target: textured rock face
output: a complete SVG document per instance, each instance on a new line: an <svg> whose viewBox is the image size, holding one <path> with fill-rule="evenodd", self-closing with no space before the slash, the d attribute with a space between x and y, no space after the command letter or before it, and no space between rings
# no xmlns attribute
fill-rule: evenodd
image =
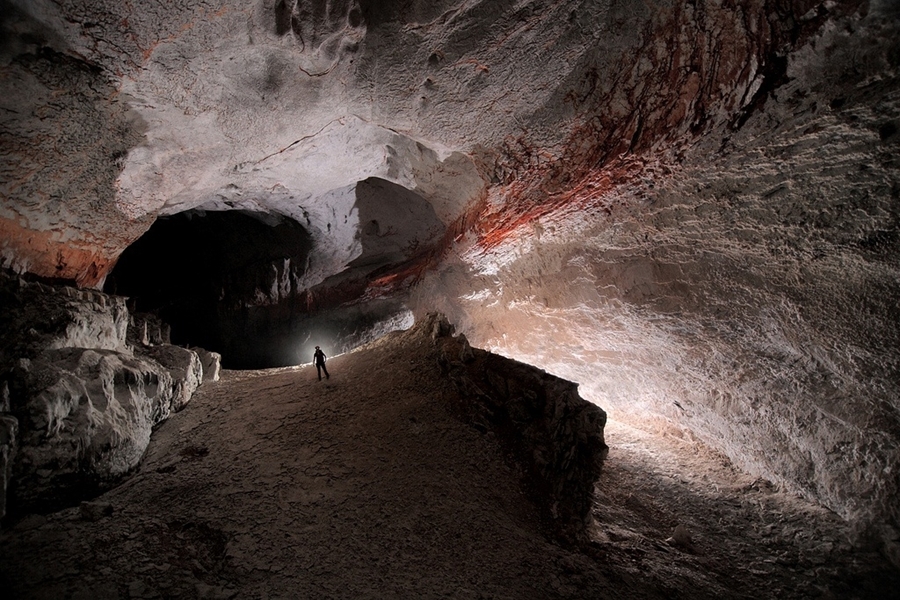
<svg viewBox="0 0 900 600"><path fill-rule="evenodd" d="M677 161L643 163L625 185L609 187L612 170L594 172L565 192L558 209L516 221L496 212L506 231L483 226L481 235L417 289L426 310L445 309L475 344L510 355L581 383L584 395L608 408L612 416L647 427L677 427L723 449L738 466L820 501L881 541L897 562L900 431L898 373L900 351L898 196L898 106L896 18L874 8L867 18L829 26L789 58L783 80L755 113L678 151ZM516 181L497 193L498 205L522 192ZM490 208L479 221L491 220Z"/></svg>
<svg viewBox="0 0 900 600"><path fill-rule="evenodd" d="M137 346L138 356L126 343L129 315L122 298L95 292L24 281L4 273L0 277L0 287L5 308L1 318L4 334L0 365L0 386L4 392L0 411L0 467L2 471L4 514L8 489L11 507L18 511L52 509L78 500L136 468L146 449L152 427L186 405L203 378L203 368L198 353L171 345ZM219 366L214 356L209 356L211 378ZM147 321L139 320L145 332Z"/></svg>
<svg viewBox="0 0 900 600"><path fill-rule="evenodd" d="M152 361L104 351L85 349L62 349L50 351L33 360L23 359L10 374L9 381L13 403L12 409L19 419L22 434L13 471L15 502L19 509L46 509L72 502L104 481L113 481L137 466L149 441L152 426L167 417L179 398L169 372Z"/></svg>
<svg viewBox="0 0 900 600"><path fill-rule="evenodd" d="M142 349L142 354L153 359L169 371L173 381L171 404L171 410L177 411L183 408L189 401L194 392L202 382L204 378L203 364L197 352L176 346L166 345L162 346L153 346ZM168 416L167 410L164 416Z"/></svg>
<svg viewBox="0 0 900 600"><path fill-rule="evenodd" d="M547 374L532 367L470 346L464 335L452 337L452 328L444 316L431 315L415 327L426 332L430 330L440 352L438 360L442 370L451 380L464 399L462 411L481 431L494 430L510 451L521 463L528 489L554 530L565 539L586 541L590 520L593 490L608 449L604 441L606 414L602 409L583 400L578 393L576 384Z"/></svg>
<svg viewBox="0 0 900 600"><path fill-rule="evenodd" d="M120 96L114 83L87 57L71 50L58 32L25 13L29 9L44 9L36 3L23 3L24 10L4 1L0 9L0 62L3 72L2 126L4 131L0 184L0 264L47 277L63 277L89 286L100 280L122 248L149 226L153 219L138 221L123 219L114 201L117 174L127 153L141 138L140 118ZM90 223L108 222L103 232L92 230Z"/></svg>
<svg viewBox="0 0 900 600"><path fill-rule="evenodd" d="M472 341L579 382L585 395L632 423L684 429L725 451L739 466L816 499L897 550L900 434L897 295L900 288L898 45L897 3L748 0L740 2L475 2L345 1L180 2L175 6L40 0L3 4L2 95L4 139L0 213L0 261L19 270L100 286L118 255L159 217L189 211L243 210L294 221L309 235L309 265L252 275L253 289L277 290L230 312L242 329L272 339L280 360L324 330L343 344L417 311L444 310ZM364 198L396 185L367 209Z"/></svg>
<svg viewBox="0 0 900 600"><path fill-rule="evenodd" d="M202 348L192 348L199 358L202 369L202 382L215 381L219 380L221 368L221 354L208 351Z"/></svg>
<svg viewBox="0 0 900 600"><path fill-rule="evenodd" d="M0 272L0 303L4 308L0 317L0 325L5 333L0 344L0 365L19 357L29 357L39 350L72 347L80 347L110 350L124 350L129 320L124 298L110 296L88 290L78 290L67 287L60 288L35 282L28 283L5 272Z"/></svg>

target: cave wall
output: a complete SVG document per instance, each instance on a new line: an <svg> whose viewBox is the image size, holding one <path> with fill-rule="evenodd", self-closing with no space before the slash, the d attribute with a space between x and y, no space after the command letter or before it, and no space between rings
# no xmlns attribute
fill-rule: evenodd
<svg viewBox="0 0 900 600"><path fill-rule="evenodd" d="M5 1L0 6L0 71L2 75L0 126L3 132L0 149L0 265L46 277L72 280L81 285L96 285L114 262L117 255L152 222L152 218L135 221L123 220L116 207L117 179L128 151L140 142L143 124L139 115L121 97L115 83L105 76L100 66L71 51L60 32L28 15L25 11Z"/></svg>
<svg viewBox="0 0 900 600"><path fill-rule="evenodd" d="M900 439L900 306L900 234L897 229L900 194L897 19L895 12L874 10L865 17L832 24L789 56L783 80L739 128L726 126L679 150L675 161L646 162L627 184L605 189L599 172L580 185L595 192L569 198L570 206L520 224L498 244L490 245L490 231L472 239L418 289L422 303L450 313L474 344L512 356L581 383L582 394L608 409L611 418L698 438L724 451L737 466L818 501L857 524L861 536L876 540L897 560Z"/></svg>
<svg viewBox="0 0 900 600"><path fill-rule="evenodd" d="M171 327L171 340L177 344L207 348L224 353L226 366L240 365L244 354L268 355L273 345L266 334L279 326L276 319L254 328L251 312L255 307L268 307L300 291L308 268L312 243L309 235L301 225L291 220L263 214L230 211L226 212L187 212L160 219L139 239L122 254L105 284L106 291L130 297L136 311L155 314Z"/></svg>
<svg viewBox="0 0 900 600"><path fill-rule="evenodd" d="M32 512L51 511L76 504L115 484L136 468L149 444L152 428L186 405L204 378L215 379L218 367L217 356L163 343L151 345L133 343L135 322L127 309L125 299L89 290L24 280L5 269L0 270L0 330L4 331L0 346L0 464L3 473L0 500L0 519L9 513L15 519Z"/></svg>
<svg viewBox="0 0 900 600"><path fill-rule="evenodd" d="M4 24L10 40L2 48L3 88L17 91L3 98L10 136L4 138L3 169L11 175L3 195L4 236L2 266L77 281L80 285L101 286L119 253L150 227L156 217L194 209L276 212L302 223L312 235L319 260L315 266L318 282L342 270L347 241L333 232L341 225L335 206L356 183L375 176L404 186L429 201L445 224L455 219L469 200L480 194L485 184L472 159L437 139L427 140L419 128L403 127L397 118L375 119L371 113L376 83L357 57L367 27L359 22L359 3L327 4L327 16L308 29L284 30L276 1L223 3L214 10L200 2L187 2L171 8L145 7L139 10L116 2L4 2ZM56 202L38 200L73 178L87 178L90 184L69 186ZM420 49L411 39L398 46L390 30L379 43L375 33L370 46ZM61 73L34 82L32 63ZM398 117L406 99L398 98L383 113Z"/></svg>

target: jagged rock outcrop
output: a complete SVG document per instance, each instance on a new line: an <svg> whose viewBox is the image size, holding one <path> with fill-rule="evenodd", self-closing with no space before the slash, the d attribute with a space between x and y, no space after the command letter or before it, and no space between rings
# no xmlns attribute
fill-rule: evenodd
<svg viewBox="0 0 900 600"><path fill-rule="evenodd" d="M56 508L76 501L134 469L138 464L149 442L152 427L164 419L182 402L183 384L174 380L169 371L153 361L110 351L79 348L66 348L46 351L34 359L21 359L6 377L11 391L12 410L19 422L21 431L13 473L14 488L12 502L18 510L44 510Z"/></svg>
<svg viewBox="0 0 900 600"><path fill-rule="evenodd" d="M0 341L0 365L21 357L30 357L45 349L78 347L120 351L125 349L129 318L124 298L111 296L90 290L80 290L65 286L55 286L37 282L28 282L3 270L0 274L0 303L4 308L0 316L0 326L5 332Z"/></svg>
<svg viewBox="0 0 900 600"><path fill-rule="evenodd" d="M202 382L218 381L221 369L221 354L197 347L191 349L199 358L202 370Z"/></svg>
<svg viewBox="0 0 900 600"><path fill-rule="evenodd" d="M203 367L197 352L169 345L127 346L129 318L124 299L96 292L25 281L5 272L0 275L0 292L5 307L0 322L5 331L0 355L0 384L5 393L0 415L0 462L10 495L9 504L15 511L47 510L78 501L136 468L149 442L152 427L186 405L203 379ZM146 323L154 319L138 319L141 339L147 336ZM214 355L206 356L211 374L219 367Z"/></svg>
<svg viewBox="0 0 900 600"><path fill-rule="evenodd" d="M193 350L171 345L164 345L160 346L151 346L138 350L142 356L151 358L167 369L171 376L173 381L171 404L171 409L175 411L180 410L189 402L192 395L202 382L204 378L203 364L198 354Z"/></svg>
<svg viewBox="0 0 900 600"><path fill-rule="evenodd" d="M470 346L464 335L452 336L453 328L443 315L431 314L413 328L431 335L438 350L438 359L442 372L452 381L464 400L457 409L480 430L493 430L520 464L526 489L541 509L544 517L558 535L571 541L585 541L587 537L594 485L597 480L608 449L604 441L605 411L579 397L577 384L556 377L536 368Z"/></svg>

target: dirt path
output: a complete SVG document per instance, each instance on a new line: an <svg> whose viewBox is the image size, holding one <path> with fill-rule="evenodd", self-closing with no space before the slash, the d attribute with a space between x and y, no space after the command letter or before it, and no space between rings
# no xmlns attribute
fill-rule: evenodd
<svg viewBox="0 0 900 600"><path fill-rule="evenodd" d="M665 598L854 597L855 587L898 584L878 569L878 557L853 554L842 538L842 524L831 516L734 474L722 459L695 446L652 436L614 423L608 428L611 453L597 494L595 543L579 550L563 548L548 539L495 439L455 418L448 408L453 390L429 356L427 344L384 340L367 349L329 360L330 381L317 382L312 366L266 371L226 372L220 382L204 385L187 408L157 428L141 472L86 507L26 518L0 536L0 585L15 598L379 598L540 599ZM694 537L694 548L680 548L665 541L677 523L685 524ZM857 595L876 599L885 587Z"/></svg>

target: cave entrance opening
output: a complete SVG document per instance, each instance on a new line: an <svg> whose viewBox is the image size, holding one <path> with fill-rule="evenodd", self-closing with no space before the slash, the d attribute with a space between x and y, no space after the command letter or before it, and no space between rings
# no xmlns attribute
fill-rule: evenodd
<svg viewBox="0 0 900 600"><path fill-rule="evenodd" d="M297 222L279 215L236 211L189 211L159 218L146 233L123 252L103 288L106 292L128 296L132 310L156 315L171 326L171 343L187 346L198 346L222 353L223 365L229 368L255 368L296 362L295 351L291 345L272 338L271 314L262 319L256 307L266 302L258 297L262 290L272 290L275 285L295 290L307 268L312 242L310 234ZM278 310L290 310L290 306L279 305Z"/></svg>

